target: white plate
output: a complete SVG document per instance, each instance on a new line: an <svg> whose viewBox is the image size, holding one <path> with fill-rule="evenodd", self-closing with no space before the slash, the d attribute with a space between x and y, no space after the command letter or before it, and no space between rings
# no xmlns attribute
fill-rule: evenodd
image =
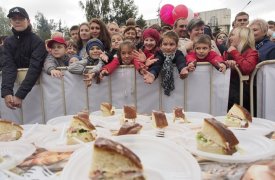
<svg viewBox="0 0 275 180"><path fill-rule="evenodd" d="M0 169L10 169L23 162L26 158L30 156L34 153L36 149L33 145L26 143L13 142L13 143L0 142L0 155L5 157L3 162L0 163ZM8 156L5 156L6 155Z"/></svg>
<svg viewBox="0 0 275 180"><path fill-rule="evenodd" d="M252 162L270 157L275 154L275 142L265 137L258 135L254 135L250 133L239 131L234 131L235 136L236 136L239 141L238 147L238 151L232 155L222 155L211 153L201 151L197 149L196 138L196 133L194 132L190 132L186 133L179 143L186 147L190 152L205 159L207 159L220 162L235 163L245 163Z"/></svg>
<svg viewBox="0 0 275 180"><path fill-rule="evenodd" d="M48 125L56 126L60 126L59 127L64 125L65 124L69 124L71 121L74 115L69 115L65 116L61 116L53 118L48 121L47 122Z"/></svg>
<svg viewBox="0 0 275 180"><path fill-rule="evenodd" d="M205 117L206 118L212 118L213 116L209 114L205 113L197 112L184 112L187 119L190 123L182 123L181 121L177 121L173 122L173 113L166 113L167 121L168 119L169 123L172 123L184 125L191 128L197 128L201 127L202 123Z"/></svg>
<svg viewBox="0 0 275 180"><path fill-rule="evenodd" d="M99 110L100 111L95 111L91 113L89 117L90 117L91 120L100 118L101 120L101 118L105 120L108 120L117 119L121 117L123 113L123 109L115 109L115 114L111 116L103 116L101 111Z"/></svg>
<svg viewBox="0 0 275 180"><path fill-rule="evenodd" d="M185 175L185 177L180 177L177 179L190 179L194 180L201 179L201 171L199 166L197 162L191 154L190 154L181 147L169 141L162 139L145 136L124 135L126 136L120 136L112 138L118 142L122 144L132 150L140 158L144 168L147 179L151 180L164 179L170 180L171 179L176 180L175 176L169 176L169 172L177 173L177 172ZM77 179L88 180L89 170L91 165L92 157L92 152L93 148L89 147L88 148L84 148L75 152L66 165L62 172L61 179L66 180L71 180ZM159 173L157 171L151 172L146 170L148 169L157 169Z"/></svg>
<svg viewBox="0 0 275 180"><path fill-rule="evenodd" d="M266 135L273 131L275 131L275 123L269 120L258 118L253 118L252 121L252 123L249 123L249 127L247 128L243 128L229 127L229 129L234 130L240 130L258 134L261 135ZM225 119L226 116L218 116L214 118L217 119L219 121L224 123Z"/></svg>
<svg viewBox="0 0 275 180"><path fill-rule="evenodd" d="M44 148L50 151L59 152L69 152L74 151L79 148L86 145L91 143L91 142L83 144L79 144L69 145L66 144L66 133L63 138L60 138L62 133L61 131L57 131L59 132L52 133L45 137L38 139L40 140L35 143L38 147ZM111 133L109 130L102 128L97 128L97 129L96 133L98 137L107 137L105 138L111 137Z"/></svg>

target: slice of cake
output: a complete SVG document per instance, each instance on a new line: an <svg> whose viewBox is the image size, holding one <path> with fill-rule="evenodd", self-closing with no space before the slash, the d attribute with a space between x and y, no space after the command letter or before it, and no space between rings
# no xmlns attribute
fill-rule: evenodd
<svg viewBox="0 0 275 180"><path fill-rule="evenodd" d="M133 134L138 134L142 128L142 125L141 125L137 123L130 123L128 122L127 124L127 122L123 124L120 128L117 134L118 135Z"/></svg>
<svg viewBox="0 0 275 180"><path fill-rule="evenodd" d="M0 120L0 141L12 141L17 140L21 138L23 132L23 128L19 125L11 121L7 120Z"/></svg>
<svg viewBox="0 0 275 180"><path fill-rule="evenodd" d="M82 111L72 118L70 126L67 131L67 144L70 145L74 144L78 144L78 142L73 139L76 138L84 142L89 142L95 140L95 136L96 136L92 131L96 129L93 125L89 120L89 116L87 111Z"/></svg>
<svg viewBox="0 0 275 180"><path fill-rule="evenodd" d="M177 121L175 120L180 120L180 121L188 123L188 122L185 116L184 111L182 107L175 107L173 110L173 122Z"/></svg>
<svg viewBox="0 0 275 180"><path fill-rule="evenodd" d="M129 106L125 105L123 109L123 118L124 122L128 122L129 120L135 122L136 117L137 119L137 115L136 108L133 106Z"/></svg>
<svg viewBox="0 0 275 180"><path fill-rule="evenodd" d="M230 108L226 116L225 123L228 127L236 127L247 128L249 126L249 122L252 122L252 118L249 112L243 107L239 105L235 104Z"/></svg>
<svg viewBox="0 0 275 180"><path fill-rule="evenodd" d="M231 155L237 151L236 146L239 142L238 140L232 132L222 123L213 118L205 118L204 121L201 131L197 133L197 146L198 150L199 150L212 153L226 155Z"/></svg>
<svg viewBox="0 0 275 180"><path fill-rule="evenodd" d="M129 149L121 144L116 142L109 139L99 137L94 143L94 148L93 153L92 164L90 172L90 179L97 180L101 179L108 180L123 180L121 179L130 180L144 180L143 171L143 167L140 160L138 156Z"/></svg>
<svg viewBox="0 0 275 180"><path fill-rule="evenodd" d="M161 111L153 111L152 114L152 123L153 127L158 128L164 128L168 126L168 123L165 113Z"/></svg>
<svg viewBox="0 0 275 180"><path fill-rule="evenodd" d="M103 116L111 116L115 114L115 110L113 109L115 109L112 105L112 104L106 102L102 102L100 106L100 110L101 110Z"/></svg>

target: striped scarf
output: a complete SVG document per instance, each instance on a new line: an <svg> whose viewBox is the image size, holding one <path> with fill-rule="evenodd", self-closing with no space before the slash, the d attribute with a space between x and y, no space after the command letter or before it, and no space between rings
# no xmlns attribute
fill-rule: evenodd
<svg viewBox="0 0 275 180"><path fill-rule="evenodd" d="M174 83L173 72L173 62L172 62L175 56L175 53L171 54L168 54L170 55L164 54L165 58L161 72L161 76L162 80L161 85L162 86L164 90L164 94L168 96L170 96L170 92L175 89Z"/></svg>

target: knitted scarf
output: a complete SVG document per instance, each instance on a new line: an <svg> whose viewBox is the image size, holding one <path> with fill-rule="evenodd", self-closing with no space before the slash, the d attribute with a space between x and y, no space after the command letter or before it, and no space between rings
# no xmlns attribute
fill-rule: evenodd
<svg viewBox="0 0 275 180"><path fill-rule="evenodd" d="M170 96L170 92L175 89L174 83L173 72L173 62L172 62L175 56L175 53L171 54L168 54L170 55L164 54L165 58L161 72L161 76L162 80L161 85L162 86L164 90L164 94L168 96Z"/></svg>

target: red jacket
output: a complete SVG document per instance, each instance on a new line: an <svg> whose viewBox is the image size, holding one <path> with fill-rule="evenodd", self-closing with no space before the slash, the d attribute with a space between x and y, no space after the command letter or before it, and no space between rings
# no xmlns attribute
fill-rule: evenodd
<svg viewBox="0 0 275 180"><path fill-rule="evenodd" d="M117 59L119 58L114 58L111 62L103 67L102 70L107 70L109 74L112 74L114 70L118 68L120 64L119 60ZM134 59L133 59L131 63L132 64L136 67L134 68L139 71L140 69L140 62L138 60Z"/></svg>
<svg viewBox="0 0 275 180"><path fill-rule="evenodd" d="M257 51L250 48L241 54L239 51L235 50L233 50L229 53L230 52L225 52L224 55L224 59L227 60L235 60L238 65L239 68L243 75L249 75L252 73L256 66L258 62L259 57Z"/></svg>
<svg viewBox="0 0 275 180"><path fill-rule="evenodd" d="M197 57L195 52L193 51L191 51L191 52L187 54L186 59L186 64L188 65L190 63L195 61L200 62L208 62L212 64L213 66L218 67L218 63L224 63L224 61L223 57L219 55L214 51L211 50L208 54L204 59L200 59Z"/></svg>

